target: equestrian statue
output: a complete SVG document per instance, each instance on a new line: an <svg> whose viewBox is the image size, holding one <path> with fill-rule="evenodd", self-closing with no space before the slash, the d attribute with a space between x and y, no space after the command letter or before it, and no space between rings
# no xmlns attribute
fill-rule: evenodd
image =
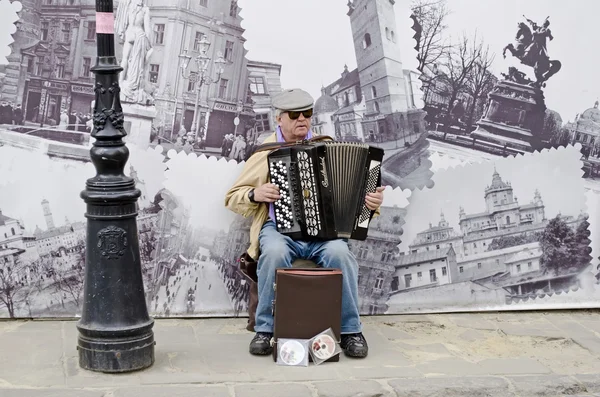
<svg viewBox="0 0 600 397"><path fill-rule="evenodd" d="M523 22L518 22L518 30L515 38L517 42L508 44L503 50L503 56L505 59L507 50L524 65L533 67L536 81L528 84L537 88L544 87L547 80L561 69L561 62L557 60L550 60L547 49L547 39L554 40L549 27L550 23L547 17L541 26L524 16L523 16L527 22L531 25L531 29Z"/></svg>

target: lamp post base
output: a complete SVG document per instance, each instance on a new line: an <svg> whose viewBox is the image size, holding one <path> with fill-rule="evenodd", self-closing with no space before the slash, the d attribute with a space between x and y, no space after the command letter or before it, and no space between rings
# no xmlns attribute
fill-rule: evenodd
<svg viewBox="0 0 600 397"><path fill-rule="evenodd" d="M122 373L145 369L153 365L155 360L154 349L155 342L152 330L153 323L152 319L150 323L134 330L128 329L109 331L101 331L86 329L78 325L79 333L78 342L79 364L81 368L97 372L110 373Z"/></svg>

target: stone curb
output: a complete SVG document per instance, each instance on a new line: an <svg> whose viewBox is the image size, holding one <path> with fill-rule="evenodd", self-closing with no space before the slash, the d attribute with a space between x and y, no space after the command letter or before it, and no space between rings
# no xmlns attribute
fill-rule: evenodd
<svg viewBox="0 0 600 397"><path fill-rule="evenodd" d="M480 396L511 397L552 396L600 396L600 374L583 374L570 376L549 375L545 376L534 375L512 376L438 377L399 378L372 380L322 381L305 382L247 383L198 384L181 384L146 386L132 386L101 388L8 388L0 381L0 396L5 397L134 397L140 396L151 397L183 397L199 395L203 397L267 397L271 396L302 397L436 397Z"/></svg>

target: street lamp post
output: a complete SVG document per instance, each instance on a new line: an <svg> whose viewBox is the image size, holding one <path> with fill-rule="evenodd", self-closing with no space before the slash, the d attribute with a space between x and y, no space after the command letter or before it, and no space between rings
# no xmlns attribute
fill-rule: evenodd
<svg viewBox="0 0 600 397"><path fill-rule="evenodd" d="M95 76L95 94L92 137L96 139L89 153L97 174L86 181L86 189L80 194L86 205L87 229L84 292L81 318L77 324L79 364L82 368L94 371L113 373L133 371L149 367L154 363L154 335L152 329L155 322L149 316L145 300L136 218L137 214L137 201L141 194L132 178L124 175L124 169L130 154L123 140L127 134L124 128L124 117L120 101L119 74L122 70L115 56L113 0L96 0L97 52L96 65L91 69Z"/></svg>
<svg viewBox="0 0 600 397"><path fill-rule="evenodd" d="M191 56L187 54L187 49L179 56L181 61L181 70L183 77L195 83L195 89L196 93L195 100L195 105L191 130L191 131L197 140L197 131L198 113L201 89L203 85L215 84L219 82L224 71L222 65L226 63L226 62L221 55L215 61L217 77L214 79L207 75L208 67L210 63L210 58L207 54L211 44L205 36L197 43L198 47L199 55L194 58L197 65L198 72L194 75L190 75L186 76L185 73L192 58Z"/></svg>

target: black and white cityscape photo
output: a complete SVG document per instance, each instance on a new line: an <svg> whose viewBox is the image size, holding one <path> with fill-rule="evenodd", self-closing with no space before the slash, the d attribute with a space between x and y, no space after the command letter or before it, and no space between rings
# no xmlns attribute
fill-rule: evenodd
<svg viewBox="0 0 600 397"><path fill-rule="evenodd" d="M249 62L245 56L243 30L236 0L191 2L186 8L167 0L119 0L114 2L115 12L116 51L123 70L120 76L121 92L128 143L144 148L160 145L166 153L170 149L243 161L248 156L261 131L273 129L270 95L281 90L279 79L280 66L255 60ZM0 115L5 139L19 140L36 137L57 142L59 153L68 152L70 157L86 159L87 150L76 150L89 145L92 120L94 75L91 70L96 58L95 0L74 0L64 4L34 0L24 0L22 5L7 65L0 66ZM264 78L251 80L248 75L251 70ZM265 91L268 76L270 80L269 91Z"/></svg>
<svg viewBox="0 0 600 397"><path fill-rule="evenodd" d="M285 88L302 87L316 97L313 131L340 139L371 143L386 149L382 180L387 187L380 216L372 221L366 241L349 241L359 264L360 311L366 315L404 312L505 309L524 306L535 308L589 307L597 302L597 262L589 258L590 237L583 175L590 180L589 159L580 155L591 138L570 140L566 148L504 158L491 140L469 138L463 116L454 118L460 103L471 117L472 130L492 135L490 123L521 130L508 121L481 122L493 107L487 91L470 92L465 84L448 95L449 65L462 63L454 55L461 47L447 47L430 65L438 77L426 81L430 68L422 65L417 38L426 36L424 24L415 24L420 9L429 18L443 6L451 10L452 0L414 4L376 0L315 4L315 24L278 31L264 21L265 7L286 7L285 1L247 4L242 13L236 1L198 1L184 9L164 0L127 0L116 3L117 58L123 67L121 78L123 108L130 156L125 170L141 192L137 222L146 301L151 315L158 317L246 316L249 286L239 271L239 257L248 247L249 221L224 208L224 195L238 176L248 155L276 126L270 97ZM95 171L90 161L94 75L90 72L96 57L94 1L84 0L60 4L23 0L7 57L0 71L0 317L71 317L80 315L85 263L86 217L81 192ZM552 60L560 59L561 69L542 83L495 79L492 87L521 87L532 96L542 90L547 108L565 116L595 95L584 83L587 64L569 62L568 54L583 44L553 29L567 23L561 7L548 11L555 39L547 43ZM506 59L491 54L499 41L504 49L516 32L488 41L503 29L489 30L481 20L451 22L469 7L462 6L444 16L444 32L480 29L461 48L479 50L475 64L480 65L486 51L493 63L483 76L501 76L503 62L516 61L508 48ZM545 11L527 5L524 15L544 27ZM597 123L594 107L577 119L581 128ZM498 108L498 112L513 121L513 110ZM310 43L302 52L289 43ZM463 81L472 81L474 67ZM520 115L528 120L528 107Z"/></svg>
<svg viewBox="0 0 600 397"><path fill-rule="evenodd" d="M304 9L313 9L309 28L303 18L286 21L286 29L276 29L278 34L273 34L273 24L268 21L269 10L276 8L294 8L297 4L289 0L268 0L258 3L240 2L249 57L268 60L281 65L281 85L287 88L297 87L308 91L316 100L312 122L313 130L317 133L331 136L338 140L364 142L385 149L385 155L382 169L384 183L401 189L429 186L431 176L426 125L418 67L411 11L406 2L394 2L378 0L335 1L321 2L310 0L303 4ZM302 50L290 47L290 43L304 47Z"/></svg>
<svg viewBox="0 0 600 397"><path fill-rule="evenodd" d="M595 24L590 15L600 10L600 4L591 0L578 1L576 8L566 2L535 0L526 2L510 1L506 2L465 0L413 0L411 6L419 35L418 57L428 123L430 151L469 163L554 147L580 143L587 187L597 190L598 159L600 144L600 111L598 105L600 82L594 66L598 61L598 53L588 50L596 40ZM580 9L589 10L591 14L581 15ZM433 162L441 158L432 155Z"/></svg>
<svg viewBox="0 0 600 397"><path fill-rule="evenodd" d="M556 308L586 306L597 306L600 289L596 283L597 271L591 252L587 206L586 192L581 175L583 171L578 147L546 150L537 153L436 172L433 177L435 184L432 189L413 191L405 220L404 231L395 262L388 313L423 311L489 309L494 310L512 308Z"/></svg>
<svg viewBox="0 0 600 397"><path fill-rule="evenodd" d="M479 162L492 158L531 152L547 147L580 143L589 187L595 186L600 144L599 78L596 72L597 53L588 49L595 46L597 34L593 15L600 11L600 3L593 0L581 0L576 7L567 2L539 0L526 1L458 0L413 0L395 3L384 0L331 1L325 5L315 0L309 1L304 6L320 11L311 14L312 25L310 30L301 28L302 21L292 22L294 29L279 31L275 38L270 35L270 25L263 22L268 9L287 5L287 0L269 0L243 9L249 54L275 60L282 65L282 81L286 86L293 85L306 87L329 103L334 110L331 129L338 128L343 135L346 106L343 88L344 62L360 82L356 101L364 100L367 109L354 116L362 127L358 135L368 141L370 137L365 119L391 91L382 92L373 82L391 69L382 68L379 75L367 67L379 56L401 62L406 71L405 80L416 79L413 94L418 91L427 114L422 137L428 141L429 159L435 169L444 168L458 160L463 163ZM403 177L400 186L415 186L407 182L418 170L407 176L400 169L410 168L410 161L402 161L398 164L388 159L388 170ZM311 56L307 58L300 52L279 50L287 42L311 41ZM383 130L375 129L375 141L395 140L386 137L386 133L408 130L387 125ZM392 7L395 12L395 25L405 36L397 35L389 28L394 21ZM366 46L368 33L374 45ZM330 96L338 100L337 107L329 100ZM415 28L412 34L406 32L407 27ZM391 112L381 107L381 115Z"/></svg>

